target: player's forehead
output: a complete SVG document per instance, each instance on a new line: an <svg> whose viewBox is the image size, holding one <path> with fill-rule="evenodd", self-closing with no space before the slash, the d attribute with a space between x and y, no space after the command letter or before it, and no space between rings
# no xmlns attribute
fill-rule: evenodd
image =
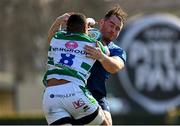
<svg viewBox="0 0 180 126"><path fill-rule="evenodd" d="M120 20L117 16L113 15L107 19L105 20L112 24L117 26L121 26L121 18Z"/></svg>

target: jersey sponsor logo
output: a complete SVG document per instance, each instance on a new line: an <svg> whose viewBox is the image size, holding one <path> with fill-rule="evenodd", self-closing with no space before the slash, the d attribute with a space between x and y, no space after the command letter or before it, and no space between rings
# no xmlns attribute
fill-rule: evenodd
<svg viewBox="0 0 180 126"><path fill-rule="evenodd" d="M77 109L85 105L85 103L81 97L79 100L75 101L72 103L75 109Z"/></svg>
<svg viewBox="0 0 180 126"><path fill-rule="evenodd" d="M59 51L69 53L74 53L83 55L87 55L87 53L83 50L74 49L60 48L56 47L52 47L52 51Z"/></svg>
<svg viewBox="0 0 180 126"><path fill-rule="evenodd" d="M151 113L160 114L165 113L170 108L180 105L180 70L180 19L174 16L170 15L162 14L152 15L140 18L139 20L133 20L125 31L123 35L119 37L120 46L127 51L128 56L127 59L128 63L126 68L123 72L119 72L118 75L121 80L122 85L130 98L140 105L146 110Z"/></svg>
<svg viewBox="0 0 180 126"><path fill-rule="evenodd" d="M75 93L70 93L68 94L51 94L50 97L52 98L56 97L61 98L67 98L75 96Z"/></svg>
<svg viewBox="0 0 180 126"><path fill-rule="evenodd" d="M78 43L74 41L70 41L65 44L66 48L70 49L74 49L78 47Z"/></svg>

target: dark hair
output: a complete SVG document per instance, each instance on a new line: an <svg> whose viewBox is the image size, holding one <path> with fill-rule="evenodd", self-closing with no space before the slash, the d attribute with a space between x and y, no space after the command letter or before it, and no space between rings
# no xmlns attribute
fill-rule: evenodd
<svg viewBox="0 0 180 126"><path fill-rule="evenodd" d="M80 13L75 13L77 14L72 14L67 21L67 32L74 32L72 33L76 32L80 32L85 33L86 27L86 16Z"/></svg>
<svg viewBox="0 0 180 126"><path fill-rule="evenodd" d="M111 9L106 13L104 18L105 20L109 19L112 15L114 15L124 24L126 20L127 15L126 12L125 13L119 5L116 5L115 7Z"/></svg>

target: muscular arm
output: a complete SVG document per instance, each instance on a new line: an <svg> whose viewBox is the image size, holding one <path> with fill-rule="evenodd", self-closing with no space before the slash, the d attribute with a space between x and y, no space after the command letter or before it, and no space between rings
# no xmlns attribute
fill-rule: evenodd
<svg viewBox="0 0 180 126"><path fill-rule="evenodd" d="M117 56L113 56L111 57L104 54L103 54L100 59L98 59L101 63L105 70L111 73L115 73L124 68L124 62L121 58Z"/></svg>
<svg viewBox="0 0 180 126"><path fill-rule="evenodd" d="M49 30L48 37L48 42L50 43L51 40L56 32L60 29L63 24L65 24L68 19L72 13L66 13L62 15L56 18L56 19L51 26Z"/></svg>
<svg viewBox="0 0 180 126"><path fill-rule="evenodd" d="M97 48L90 46L86 45L85 47L85 51L86 51L88 55L86 56L90 58L96 59L101 62L101 63L105 70L111 73L115 73L124 68L124 61L118 56L109 56L105 54L98 48Z"/></svg>
<svg viewBox="0 0 180 126"><path fill-rule="evenodd" d="M57 18L53 23L49 30L48 36L48 40L49 44L54 35L60 28L62 23L57 21Z"/></svg>

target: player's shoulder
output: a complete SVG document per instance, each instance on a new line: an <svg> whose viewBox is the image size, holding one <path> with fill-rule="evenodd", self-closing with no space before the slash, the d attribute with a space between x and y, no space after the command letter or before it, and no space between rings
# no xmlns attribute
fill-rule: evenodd
<svg viewBox="0 0 180 126"><path fill-rule="evenodd" d="M113 42L112 41L108 44L108 48L111 49L115 49L124 50L122 48Z"/></svg>
<svg viewBox="0 0 180 126"><path fill-rule="evenodd" d="M56 39L64 37L67 32L64 30L60 30L62 31L57 31L54 36L55 39L56 37Z"/></svg>
<svg viewBox="0 0 180 126"><path fill-rule="evenodd" d="M55 39L64 39L71 40L82 41L92 43L96 43L94 42L98 41L88 35L84 33L71 33L64 30L62 30L57 32L56 32L54 36Z"/></svg>
<svg viewBox="0 0 180 126"><path fill-rule="evenodd" d="M110 51L111 55L115 55L114 54L118 55L119 53L119 55L126 54L126 51L119 46L113 42L111 42L108 44L108 48Z"/></svg>

